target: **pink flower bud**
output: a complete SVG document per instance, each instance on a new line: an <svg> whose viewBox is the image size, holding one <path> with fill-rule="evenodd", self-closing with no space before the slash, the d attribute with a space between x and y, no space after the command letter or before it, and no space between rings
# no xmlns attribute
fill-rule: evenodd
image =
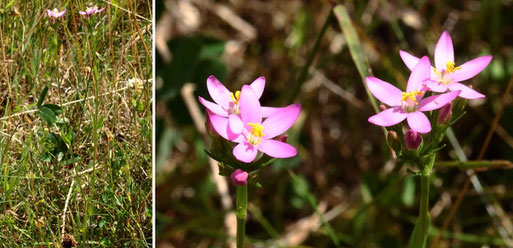
<svg viewBox="0 0 513 248"><path fill-rule="evenodd" d="M387 109L387 108L384 104L380 104L379 107L382 111L388 110Z"/></svg>
<svg viewBox="0 0 513 248"><path fill-rule="evenodd" d="M397 133L394 131L389 131L386 138L389 145L393 150L399 150L401 146Z"/></svg>
<svg viewBox="0 0 513 248"><path fill-rule="evenodd" d="M449 103L445 105L439 110L438 117L438 121L437 119L438 124L447 124L451 120L452 114L452 105L453 104Z"/></svg>
<svg viewBox="0 0 513 248"><path fill-rule="evenodd" d="M240 169L236 169L231 175L231 179L233 184L237 186L247 185L245 184L247 184L248 174L248 173Z"/></svg>
<svg viewBox="0 0 513 248"><path fill-rule="evenodd" d="M415 131L414 130L410 130L405 133L404 138L405 144L408 149L413 150L417 150L420 145L422 141L422 137Z"/></svg>
<svg viewBox="0 0 513 248"><path fill-rule="evenodd" d="M286 134L284 134L282 135L278 137L277 136L277 140L285 143L287 141L288 137L288 135Z"/></svg>

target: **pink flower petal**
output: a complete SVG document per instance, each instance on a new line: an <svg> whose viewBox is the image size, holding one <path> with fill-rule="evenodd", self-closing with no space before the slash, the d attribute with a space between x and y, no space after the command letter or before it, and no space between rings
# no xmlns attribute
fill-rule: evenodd
<svg viewBox="0 0 513 248"><path fill-rule="evenodd" d="M399 123L405 119L407 117L408 113L397 107L393 108L390 108L370 117L368 121L373 124L386 127L395 125Z"/></svg>
<svg viewBox="0 0 513 248"><path fill-rule="evenodd" d="M199 97L199 99L200 103L204 106L210 111L215 114L218 115L225 117L229 116L228 115L228 112L221 107L221 106L217 104L204 99L205 98Z"/></svg>
<svg viewBox="0 0 513 248"><path fill-rule="evenodd" d="M427 97L423 99L419 102L418 109L420 111L429 111L437 109L442 107L453 100L459 95L461 91L457 90L459 91L452 91L448 93Z"/></svg>
<svg viewBox="0 0 513 248"><path fill-rule="evenodd" d="M96 13L98 13L102 12L105 8L104 8L97 10Z"/></svg>
<svg viewBox="0 0 513 248"><path fill-rule="evenodd" d="M262 76L253 81L250 85L250 86L254 91L259 100L262 95L265 87L265 81L266 83L265 77Z"/></svg>
<svg viewBox="0 0 513 248"><path fill-rule="evenodd" d="M252 88L248 85L244 85L241 91L239 103L241 118L244 124L251 123L256 123L260 124L262 120L262 113L260 103Z"/></svg>
<svg viewBox="0 0 513 248"><path fill-rule="evenodd" d="M399 53L401 58L407 67L411 70L415 69L414 68L417 64L420 59L404 51L400 50Z"/></svg>
<svg viewBox="0 0 513 248"><path fill-rule="evenodd" d="M64 10L55 14L55 17L59 17L63 16L66 11L67 10Z"/></svg>
<svg viewBox="0 0 513 248"><path fill-rule="evenodd" d="M448 88L447 87L446 85L437 81L436 81L429 80L425 82L426 86L430 91L444 93L442 92L446 92Z"/></svg>
<svg viewBox="0 0 513 248"><path fill-rule="evenodd" d="M473 77L482 71L490 62L492 58L491 54L485 56L479 57L463 64L459 70L455 70L452 74L452 82L458 82L463 81L469 79Z"/></svg>
<svg viewBox="0 0 513 248"><path fill-rule="evenodd" d="M431 125L429 121L429 120L425 114L419 111L416 112L408 113L407 117L407 121L410 128L419 133L427 133L431 131Z"/></svg>
<svg viewBox="0 0 513 248"><path fill-rule="evenodd" d="M270 139L275 137L283 133L289 129L294 123L297 119L299 115L302 107L298 104L293 104L286 107L281 108L270 116L262 123L264 136L262 137L265 139Z"/></svg>
<svg viewBox="0 0 513 248"><path fill-rule="evenodd" d="M428 56L423 56L419 61L412 71L408 80L407 88L407 92L414 91L416 90L421 91L424 85L425 81L431 78L431 74L430 71L431 67Z"/></svg>
<svg viewBox="0 0 513 248"><path fill-rule="evenodd" d="M284 108L276 107L261 107L262 113L262 117L265 118L270 116L274 113L281 110L282 109Z"/></svg>
<svg viewBox="0 0 513 248"><path fill-rule="evenodd" d="M236 142L240 142L244 139L243 135L233 133L228 127L228 118L213 114L209 114L210 122L215 131L222 137L228 140Z"/></svg>
<svg viewBox="0 0 513 248"><path fill-rule="evenodd" d="M250 163L254 160L256 156L258 151L256 147L248 142L242 142L235 146L233 150L233 154L237 160L238 160L245 163Z"/></svg>
<svg viewBox="0 0 513 248"><path fill-rule="evenodd" d="M482 94L478 92L467 86L460 83L455 82L448 85L448 88L452 91L460 90L461 92L458 96L462 98L469 99L478 99L485 98L485 95Z"/></svg>
<svg viewBox="0 0 513 248"><path fill-rule="evenodd" d="M397 106L401 105L401 97L402 91L396 87L389 83L379 79L375 77L366 77L366 84L369 90L377 99L386 104L390 106Z"/></svg>
<svg viewBox="0 0 513 248"><path fill-rule="evenodd" d="M79 14L82 15L86 15L87 13L83 11L79 11Z"/></svg>
<svg viewBox="0 0 513 248"><path fill-rule="evenodd" d="M232 133L237 134L239 134L243 132L244 126L239 116L234 114L230 114L229 116L228 114L228 121L229 127Z"/></svg>
<svg viewBox="0 0 513 248"><path fill-rule="evenodd" d="M207 78L206 84L207 82L207 88L211 97L217 104L221 105L224 109L228 109L232 101L230 91L214 76L212 75Z"/></svg>
<svg viewBox="0 0 513 248"><path fill-rule="evenodd" d="M450 62L454 62L454 52L452 40L448 32L444 31L439 39L439 40L435 48L434 58L435 62L436 69L440 72L446 69L446 63L450 61Z"/></svg>
<svg viewBox="0 0 513 248"><path fill-rule="evenodd" d="M271 139L267 139L269 140L264 140L259 144L257 148L262 152L272 157L279 158L288 158L297 155L297 149L292 146L286 143L279 141Z"/></svg>

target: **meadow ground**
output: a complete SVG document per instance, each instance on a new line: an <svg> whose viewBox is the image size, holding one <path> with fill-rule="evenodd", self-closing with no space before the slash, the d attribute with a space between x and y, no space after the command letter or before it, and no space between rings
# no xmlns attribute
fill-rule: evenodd
<svg viewBox="0 0 513 248"><path fill-rule="evenodd" d="M70 247L75 242L81 247L150 247L152 228L152 171L151 154L152 126L151 119L152 58L151 54L152 24L152 1L100 1L88 2L80 0L62 1L33 1L3 1L0 12L0 247ZM66 9L65 14L54 22L47 16L46 9ZM95 5L104 10L87 18L77 13Z"/></svg>

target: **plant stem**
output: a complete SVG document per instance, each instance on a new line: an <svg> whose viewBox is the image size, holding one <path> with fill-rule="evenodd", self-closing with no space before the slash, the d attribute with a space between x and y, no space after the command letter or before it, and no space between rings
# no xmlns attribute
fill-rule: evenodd
<svg viewBox="0 0 513 248"><path fill-rule="evenodd" d="M245 226L247 211L247 205L248 201L247 192L247 184L245 185L235 187L237 191L236 196L236 210L235 210L237 221L237 231L236 236L237 248L243 248L244 243L245 231Z"/></svg>
<svg viewBox="0 0 513 248"><path fill-rule="evenodd" d="M410 239L409 246L411 248L424 248L426 243L430 223L429 208L429 198L430 176L435 160L437 154L432 154L426 164L422 165L418 165L421 171L420 180L420 186L421 190L419 216L416 223L414 230Z"/></svg>

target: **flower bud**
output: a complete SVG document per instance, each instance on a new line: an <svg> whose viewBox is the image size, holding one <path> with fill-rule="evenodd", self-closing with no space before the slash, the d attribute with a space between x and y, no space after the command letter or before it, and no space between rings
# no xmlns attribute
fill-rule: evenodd
<svg viewBox="0 0 513 248"><path fill-rule="evenodd" d="M248 174L248 173L240 169L236 169L231 175L231 177L232 183L236 186L242 186L247 184Z"/></svg>
<svg viewBox="0 0 513 248"><path fill-rule="evenodd" d="M379 105L379 108L383 111L387 110L387 108L384 104L380 104L382 105Z"/></svg>
<svg viewBox="0 0 513 248"><path fill-rule="evenodd" d="M389 131L387 134L387 142L390 147L394 150L399 150L401 146L397 133L394 131Z"/></svg>
<svg viewBox="0 0 513 248"><path fill-rule="evenodd" d="M418 133L413 130L410 130L405 133L404 138L405 144L408 149L413 150L417 150L420 145L422 141L422 138Z"/></svg>
<svg viewBox="0 0 513 248"><path fill-rule="evenodd" d="M439 124L447 124L451 120L452 114L452 104L450 103L448 103L445 105L439 110L437 122Z"/></svg>
<svg viewBox="0 0 513 248"><path fill-rule="evenodd" d="M282 135L276 138L278 139L276 140L286 143L287 139L288 139L288 135L286 134L284 134Z"/></svg>

